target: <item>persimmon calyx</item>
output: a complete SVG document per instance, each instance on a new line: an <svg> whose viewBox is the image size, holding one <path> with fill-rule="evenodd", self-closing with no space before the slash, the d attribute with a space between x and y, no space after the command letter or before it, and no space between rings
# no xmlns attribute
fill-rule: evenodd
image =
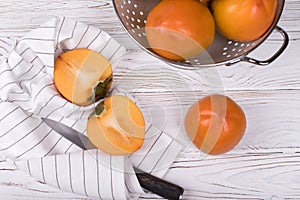
<svg viewBox="0 0 300 200"><path fill-rule="evenodd" d="M113 77L111 74L109 77L104 80L101 80L96 83L92 90L92 94L88 99L88 101L92 102L96 102L101 99L105 97L109 90L112 83Z"/></svg>
<svg viewBox="0 0 300 200"><path fill-rule="evenodd" d="M101 102L96 106L94 110L91 114L90 117L102 117L107 111L106 107L105 106L103 101Z"/></svg>

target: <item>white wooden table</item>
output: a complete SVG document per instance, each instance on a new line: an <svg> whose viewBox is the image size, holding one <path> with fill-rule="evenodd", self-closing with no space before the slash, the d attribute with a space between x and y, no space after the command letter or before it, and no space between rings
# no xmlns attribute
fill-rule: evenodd
<svg viewBox="0 0 300 200"><path fill-rule="evenodd" d="M287 31L290 37L290 44L284 53L273 63L265 67L260 67L244 63L240 63L231 67L222 66L215 68L220 74L225 93L239 103L245 111L248 122L247 130L243 139L235 149L226 154L218 156L206 156L192 146L181 153L168 172L164 179L180 184L186 189L184 199L300 199L300 66L300 0L287 0L279 25ZM10 37L14 38L23 36L27 32L53 16L60 15L98 27L107 32L129 49L130 53L126 60L128 66L124 65L116 74L117 79L126 75L122 74L131 64L161 62L145 54L131 41L122 28L116 16L111 1L107 0L30 0L1 0L0 5L0 38ZM61 191L46 185L34 179L11 165L2 158L0 162L0 199L60 199L88 199L83 197ZM167 115L169 110L179 109L172 104L172 95L167 91L159 89L143 93L143 110L159 104ZM275 34L252 54L263 57L272 54L272 49L276 49L281 43L280 38ZM191 96L195 97L194 93L185 90L181 103L183 109L188 108L195 100ZM199 85L197 91L196 97L201 97L207 94L205 86ZM154 75L149 74L148 78L153 80L166 82L173 77L164 76L164 81ZM140 199L160 199L152 194L145 194ZM173 118L167 123L174 124L173 129L177 128L178 119ZM144 77L135 77L134 82L143 81ZM152 97L159 94L159 99ZM182 140L186 139L183 135Z"/></svg>

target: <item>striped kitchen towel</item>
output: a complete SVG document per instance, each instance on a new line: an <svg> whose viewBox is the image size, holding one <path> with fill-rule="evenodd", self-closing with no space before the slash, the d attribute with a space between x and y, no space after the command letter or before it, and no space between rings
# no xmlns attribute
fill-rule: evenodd
<svg viewBox="0 0 300 200"><path fill-rule="evenodd" d="M61 17L57 17L50 20L30 32L24 37L17 41L8 38L0 41L0 55L1 59L0 70L0 129L0 154L39 180L63 190L99 199L121 199L136 198L143 192L133 171L133 165L156 176L163 177L169 166L175 159L182 147L178 142L163 131L156 128L151 123L147 123L146 141L140 150L128 156L114 156L108 155L98 150L82 150L61 136L51 128L45 124L42 118L48 118L64 124L84 134L87 118L93 110L95 105L84 107L77 106L65 100L57 91L53 82L53 71L55 59L63 52L77 48L88 48L103 54L116 68L118 59L125 55L126 49L109 35L105 32L95 27ZM122 92L115 89L118 93Z"/></svg>

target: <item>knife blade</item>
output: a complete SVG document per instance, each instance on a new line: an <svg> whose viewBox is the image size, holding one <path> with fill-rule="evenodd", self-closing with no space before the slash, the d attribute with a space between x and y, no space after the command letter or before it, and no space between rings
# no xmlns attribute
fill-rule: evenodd
<svg viewBox="0 0 300 200"><path fill-rule="evenodd" d="M135 173L140 184L143 188L156 194L164 198L172 200L177 200L182 199L184 190L183 188L179 186L162 179L161 179L134 167ZM88 137L80 133L74 129L63 124L47 118L43 118L43 121L50 127L62 136L71 142L79 147L84 150L91 149L97 149L88 138Z"/></svg>

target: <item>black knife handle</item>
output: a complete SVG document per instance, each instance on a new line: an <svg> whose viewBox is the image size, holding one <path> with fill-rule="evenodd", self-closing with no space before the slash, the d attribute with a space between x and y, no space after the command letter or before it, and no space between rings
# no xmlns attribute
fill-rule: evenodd
<svg viewBox="0 0 300 200"><path fill-rule="evenodd" d="M138 180L140 184L143 188L148 190L158 195L167 199L173 200L177 200L182 199L182 197L184 190L183 188L174 184L158 178L150 174L143 172L139 172L141 171L137 172L136 171L136 175Z"/></svg>

